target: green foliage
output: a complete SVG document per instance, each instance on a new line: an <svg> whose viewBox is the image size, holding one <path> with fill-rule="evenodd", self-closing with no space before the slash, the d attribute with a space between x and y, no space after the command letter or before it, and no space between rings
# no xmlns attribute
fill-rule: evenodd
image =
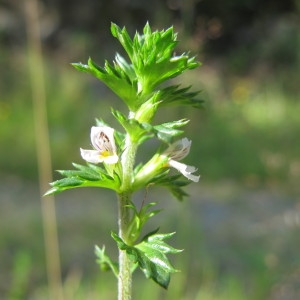
<svg viewBox="0 0 300 300"><path fill-rule="evenodd" d="M170 144L174 138L182 134L185 131L177 129L187 124L190 120L185 119L169 122L158 125L153 126L150 124L145 122L141 123L137 119L128 118L123 114L116 110L112 109L112 113L125 130L130 134L131 138L135 143L140 144L146 140L152 137L156 137L160 140L166 143Z"/></svg>
<svg viewBox="0 0 300 300"><path fill-rule="evenodd" d="M156 205L157 204L153 202L143 206L142 207L139 211L133 203L127 206L133 210L133 215L130 222L128 228L127 237L133 244L139 237L142 229L145 223L152 217L159 213L162 210L154 210L148 211L149 208Z"/></svg>
<svg viewBox="0 0 300 300"><path fill-rule="evenodd" d="M126 131L130 136L133 142L138 144L138 145L145 141L146 140L151 137L142 126L136 119L128 118L123 114L120 112L116 110L112 109L112 113L114 116Z"/></svg>
<svg viewBox="0 0 300 300"><path fill-rule="evenodd" d="M72 65L77 69L81 71L89 73L102 81L113 91L132 109L134 108L132 100L136 98L137 90L137 78L129 78L133 71L127 63L128 68L123 68L125 60L123 58L122 61L118 55L113 67L106 60L104 68L101 67L94 63L91 58L88 60L88 64L86 65L79 63L73 63Z"/></svg>
<svg viewBox="0 0 300 300"><path fill-rule="evenodd" d="M139 92L146 94L153 90L161 83L180 74L186 70L195 68L200 64L195 61L195 58L189 58L187 54L183 54L180 56L173 56L175 46L178 44L177 35L174 33L173 26L166 30L152 32L149 24L146 24L143 31L143 35L136 34L132 41L130 38L125 28L121 29L115 24L112 24L111 29L112 33L120 42L129 56L138 79L139 84Z"/></svg>
<svg viewBox="0 0 300 300"><path fill-rule="evenodd" d="M103 246L101 250L98 246L95 246L95 254L97 258L96 262L98 263L102 271L105 271L112 270L115 276L118 277L118 265L117 263L112 261L106 254L105 251L105 247Z"/></svg>
<svg viewBox="0 0 300 300"><path fill-rule="evenodd" d="M8 299L13 300L24 299L29 281L31 271L32 267L32 263L30 255L26 252L23 252L23 250L19 250L20 252L19 251L15 257L15 261L13 266L12 275L12 281L9 295Z"/></svg>
<svg viewBox="0 0 300 300"><path fill-rule="evenodd" d="M139 110L144 103L150 100L151 104L154 105L152 115L154 114L156 109L155 103L164 102L165 105L176 102L180 102L198 107L203 102L194 99L197 93L188 93L188 88L180 89L176 86L153 93L158 85L181 74L185 71L198 67L200 63L195 61L195 57L189 57L189 55L184 53L179 56L174 56L174 49L178 42L172 26L166 30L152 32L148 23L145 27L142 35L136 33L133 39L130 38L126 29L122 29L115 24L111 24L111 31L113 36L117 38L125 50L130 60L129 64L120 54L116 54L113 64L105 61L104 67L100 67L90 58L87 64L77 63L71 64L78 70L89 73L102 81L115 93L122 99L131 111L135 112Z"/></svg>
<svg viewBox="0 0 300 300"><path fill-rule="evenodd" d="M118 246L122 251L126 251L129 256L134 263L137 263L140 268L144 273L147 278L150 278L167 290L170 280L170 274L178 271L171 265L171 263L165 254L175 254L183 251L173 248L163 241L169 238L174 235L174 233L162 234L156 234L157 230L154 231L150 233L143 238L142 242L134 246L128 245L119 237L116 233L112 232L112 238L116 241Z"/></svg>
<svg viewBox="0 0 300 300"><path fill-rule="evenodd" d="M182 176L178 175L173 175L175 176L168 176L170 177L162 176L156 180L156 184L168 188L172 194L177 200L182 201L184 197L188 196L188 195L183 189L186 185L190 184L190 182L186 180L177 180Z"/></svg>
<svg viewBox="0 0 300 300"><path fill-rule="evenodd" d="M114 178L108 175L107 171L100 167L93 164L89 164L85 166L78 164L73 163L73 166L78 170L61 170L57 171L62 175L66 177L65 178L57 180L51 183L52 188L44 194L45 196L58 193L70 189L80 187L99 187L106 188L118 191L120 186L120 180L118 175L114 172Z"/></svg>

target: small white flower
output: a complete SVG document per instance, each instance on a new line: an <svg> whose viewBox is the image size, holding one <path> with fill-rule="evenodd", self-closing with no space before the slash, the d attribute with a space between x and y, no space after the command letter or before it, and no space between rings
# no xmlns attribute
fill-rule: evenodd
<svg viewBox="0 0 300 300"><path fill-rule="evenodd" d="M92 126L90 136L92 145L95 150L90 150L80 149L82 158L87 161L91 163L100 163L113 164L117 163L119 158L116 152L116 147L114 139L114 129L109 127L103 126L100 127Z"/></svg>
<svg viewBox="0 0 300 300"><path fill-rule="evenodd" d="M177 161L185 158L188 154L190 150L191 144L192 142L186 138L183 139L178 141L172 144L163 154L163 155L168 157L169 159L167 163L169 166L174 168L178 170L182 175L191 180L195 182L198 182L200 177L192 174L193 173L198 170L196 168Z"/></svg>

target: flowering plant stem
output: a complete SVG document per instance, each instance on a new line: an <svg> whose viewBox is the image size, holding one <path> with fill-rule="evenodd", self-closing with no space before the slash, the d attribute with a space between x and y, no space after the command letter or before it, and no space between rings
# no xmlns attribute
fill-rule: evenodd
<svg viewBox="0 0 300 300"><path fill-rule="evenodd" d="M127 133L125 140L125 150L122 156L122 164L123 176L122 188L124 192L118 194L119 216L118 214L119 237L122 238L125 243L130 244L128 237L128 228L130 220L130 210L129 206L131 199L131 191L132 177L135 158L136 150L137 149L136 144L132 142L130 135ZM131 299L131 292L132 280L131 267L132 263L129 258L127 254L124 250L119 249L119 264L118 287L118 300L127 300Z"/></svg>

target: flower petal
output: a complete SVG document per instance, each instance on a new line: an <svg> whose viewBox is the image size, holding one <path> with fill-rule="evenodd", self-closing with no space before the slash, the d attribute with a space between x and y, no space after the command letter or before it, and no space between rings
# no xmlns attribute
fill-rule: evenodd
<svg viewBox="0 0 300 300"><path fill-rule="evenodd" d="M80 150L82 158L88 162L93 163L99 163L103 161L101 158L101 152L97 150L89 150L81 149L80 147Z"/></svg>
<svg viewBox="0 0 300 300"><path fill-rule="evenodd" d="M195 167L184 164L176 161L172 159L171 158L168 162L169 166L173 167L174 168L179 171L182 175L191 180L195 182L198 182L200 178L200 176L193 175L192 173L198 170Z"/></svg>
<svg viewBox="0 0 300 300"><path fill-rule="evenodd" d="M170 146L163 154L175 160L180 160L186 157L188 154L189 153L192 141L187 139L188 138L184 138L178 141L177 141Z"/></svg>
<svg viewBox="0 0 300 300"><path fill-rule="evenodd" d="M116 148L114 138L114 129L110 127L104 126L94 126L91 128L91 132L90 136L92 144L95 149L100 151L103 152L107 152L110 154L115 154L116 152Z"/></svg>
<svg viewBox="0 0 300 300"><path fill-rule="evenodd" d="M117 163L119 158L116 154L107 156L108 155L103 155L100 151L96 150L88 150L82 149L80 148L82 158L88 162L93 163L102 163L113 164Z"/></svg>
<svg viewBox="0 0 300 300"><path fill-rule="evenodd" d="M119 158L117 154L113 154L115 155L106 156L102 156L102 162L106 163L107 164L116 164L118 162Z"/></svg>
<svg viewBox="0 0 300 300"><path fill-rule="evenodd" d="M103 162L109 164L114 164L118 162L119 158L116 151L116 147L114 139L114 129L106 126L92 126L90 136L92 144L95 150L90 150L80 149L82 158L87 161L93 163L98 163Z"/></svg>

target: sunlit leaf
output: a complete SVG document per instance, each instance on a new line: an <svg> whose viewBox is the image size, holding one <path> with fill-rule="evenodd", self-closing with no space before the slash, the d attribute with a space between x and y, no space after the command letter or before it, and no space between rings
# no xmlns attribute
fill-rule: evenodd
<svg viewBox="0 0 300 300"><path fill-rule="evenodd" d="M170 274L178 271L172 265L166 255L171 253L173 254L178 253L182 251L174 248L165 243L164 240L171 237L174 233L166 234L156 234L157 231L149 234L144 238L142 242L134 246L127 245L116 233L112 232L112 238L116 241L119 248L127 253L133 262L138 264L139 267L144 273L147 278L150 278L167 290L170 280Z"/></svg>

